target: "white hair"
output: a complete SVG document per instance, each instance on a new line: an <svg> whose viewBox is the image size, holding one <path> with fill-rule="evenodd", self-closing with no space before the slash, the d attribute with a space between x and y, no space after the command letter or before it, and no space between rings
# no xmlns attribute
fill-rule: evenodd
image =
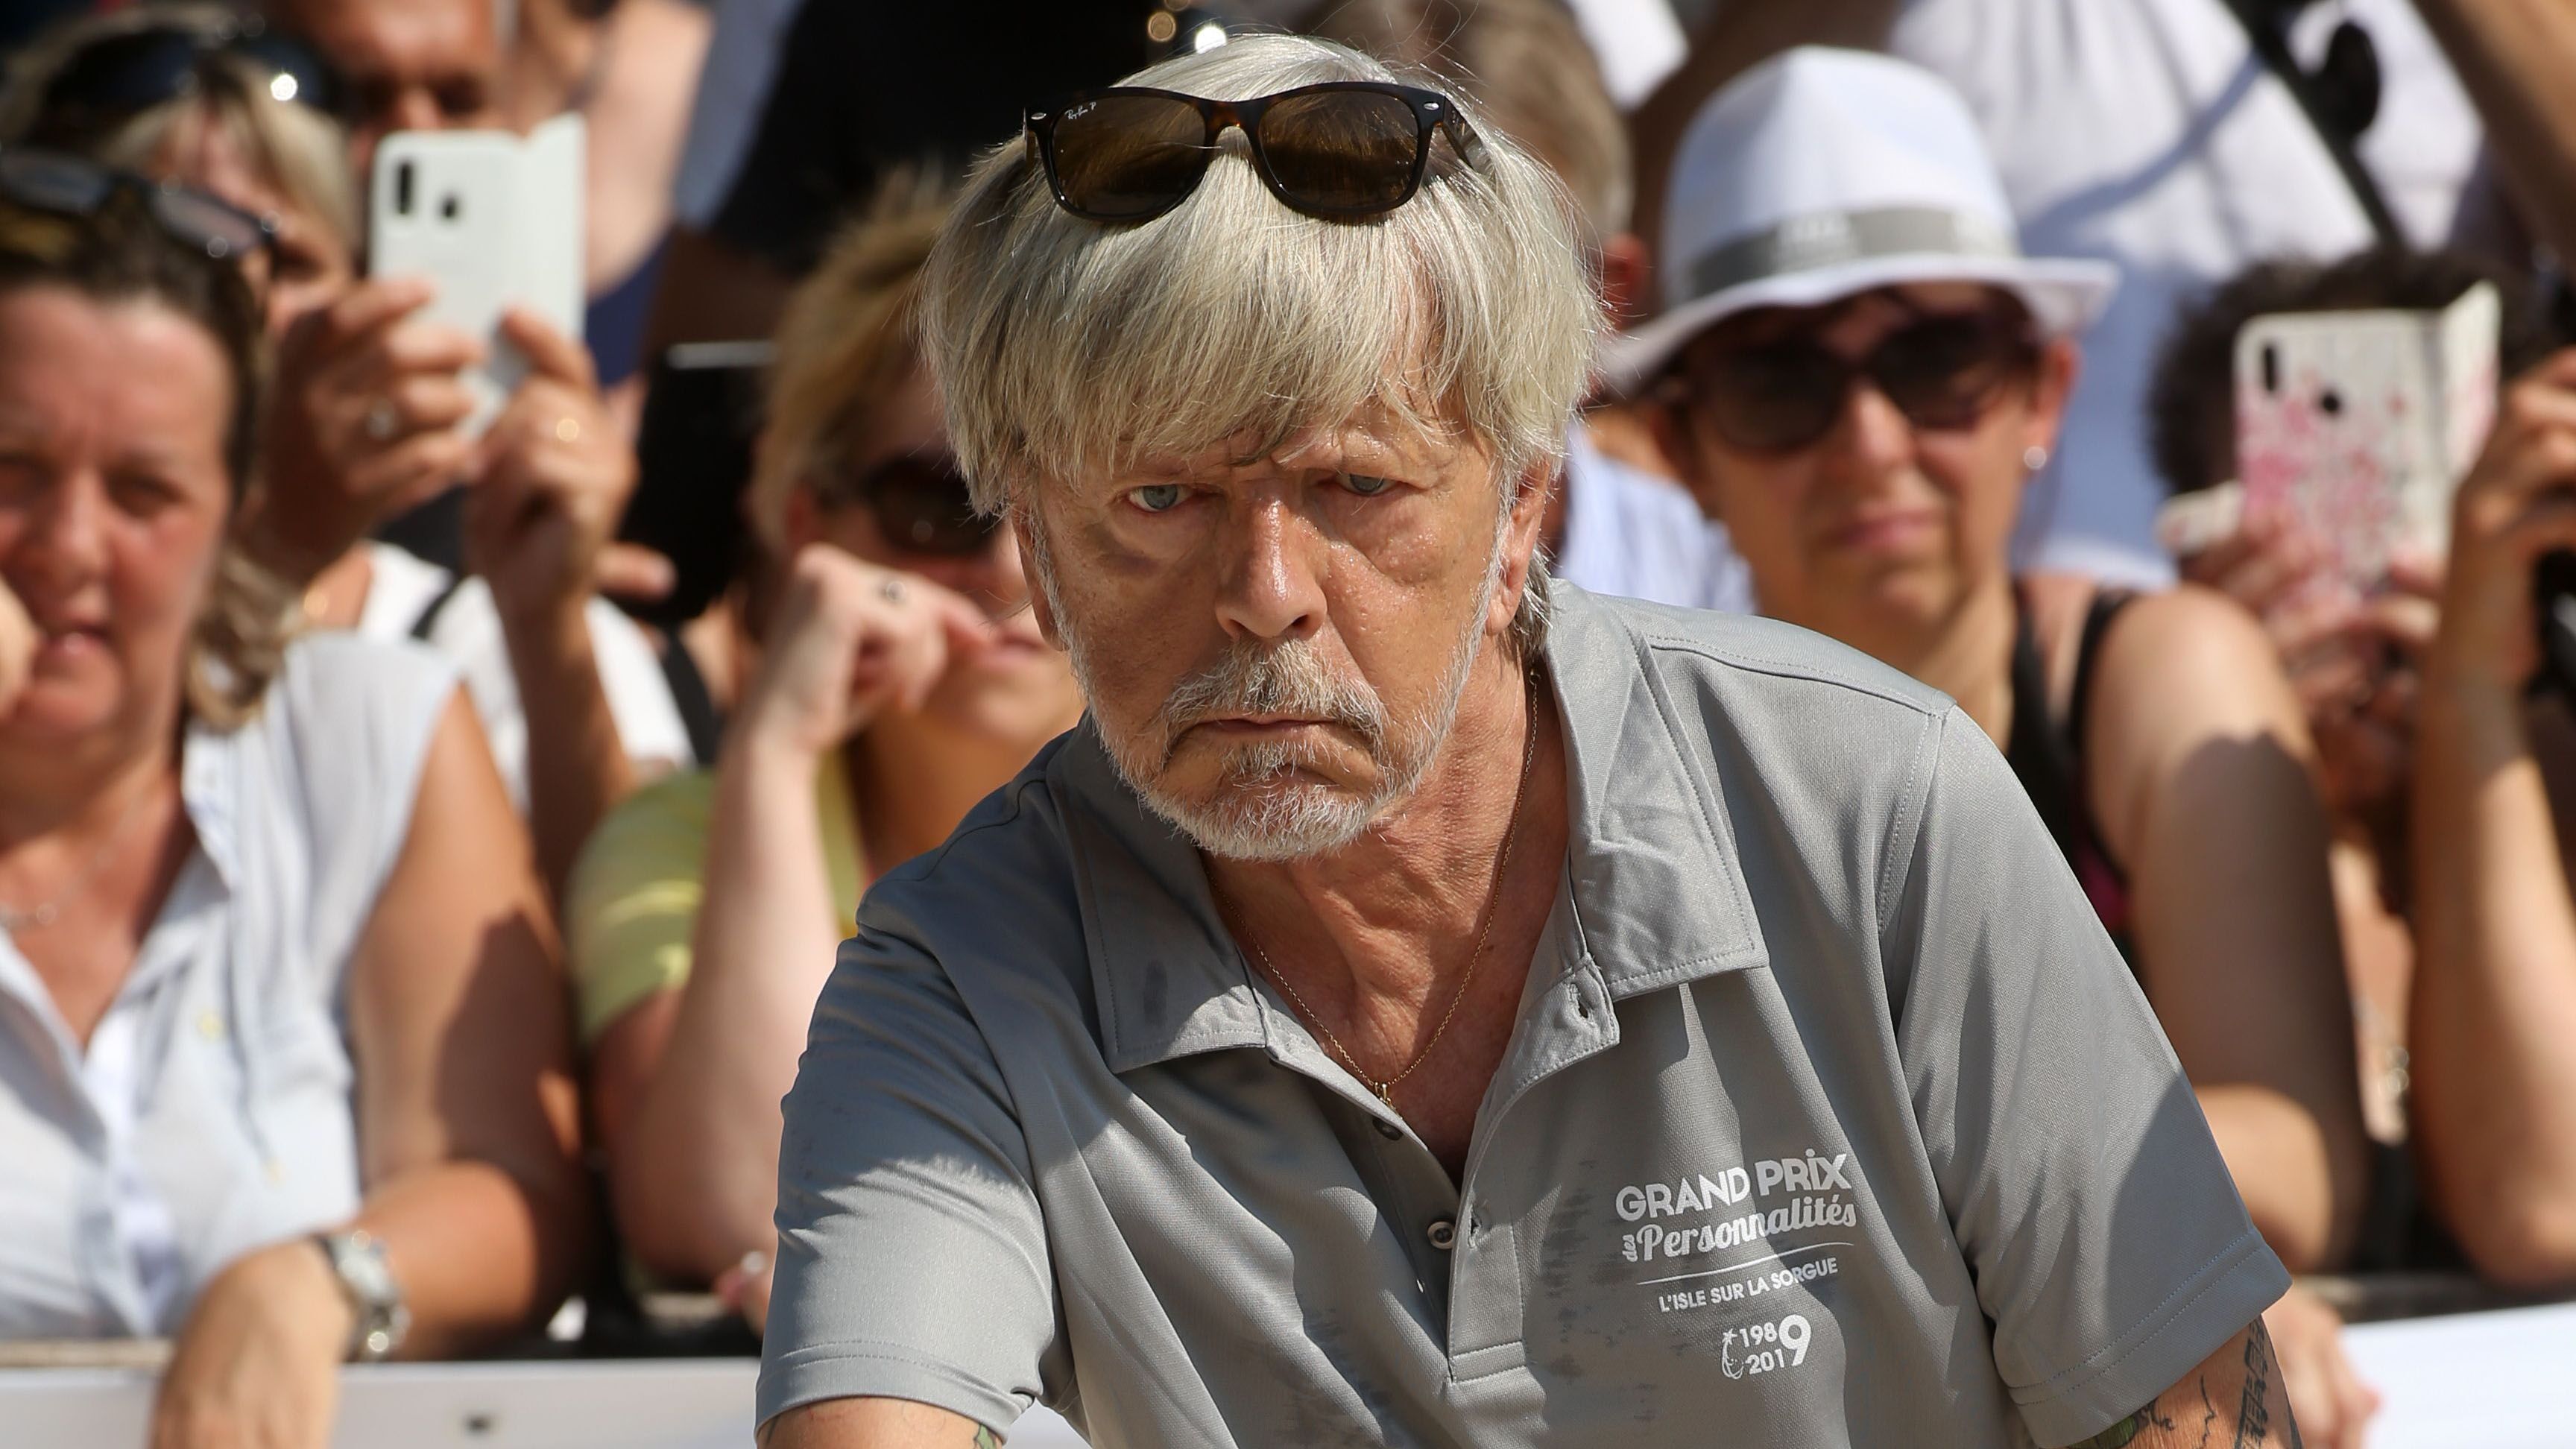
<svg viewBox="0 0 2576 1449"><path fill-rule="evenodd" d="M1372 401L1425 433L1469 437L1493 455L1498 479L1552 478L1589 375L1602 312L1582 259L1573 208L1554 175L1499 133L1479 125L1487 159L1471 167L1439 136L1420 193L1388 214L1358 222L1316 219L1287 209L1258 182L1238 132L1229 130L1198 189L1174 211L1144 224L1090 223L1060 209L1022 144L1001 147L979 164L929 260L923 295L924 350L944 404L950 437L982 511L1015 510L1035 484L1122 472L1144 458L1182 458L1229 446L1249 461L1309 431L1338 426ZM1413 80L1351 49L1307 36L1255 36L1149 67L1127 83L1240 100L1325 80Z"/></svg>

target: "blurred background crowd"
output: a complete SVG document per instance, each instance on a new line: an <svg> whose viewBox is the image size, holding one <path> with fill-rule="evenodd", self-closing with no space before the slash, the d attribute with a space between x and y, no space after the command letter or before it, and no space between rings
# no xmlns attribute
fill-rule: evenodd
<svg viewBox="0 0 2576 1449"><path fill-rule="evenodd" d="M1064 661L1036 632L1011 528L970 510L910 328L919 275L958 175L1038 103L1251 29L1306 30L1425 69L1558 171L1617 330L1548 519L1557 576L1593 591L1774 615L1832 635L1951 693L2006 752L2162 1020L2258 1226L2299 1273L2450 1272L2529 1294L2576 1287L2576 693L2576 291L2576 8L2522 0L990 0L973 10L841 0L277 0L266 6L16 0L0 37L0 1339L175 1338L164 1422L221 1414L351 1350L453 1356L524 1340L578 1294L600 1344L647 1286L713 1291L756 1332L765 1306L780 1114L814 999L869 880L935 844L1083 708ZM431 280L370 261L376 150L397 133L533 130L580 116L579 319L512 309L490 336L447 325ZM2357 389L2248 427L2243 329L2281 314L2452 313L2492 298L2435 509L2413 529L2282 502L2404 422ZM2357 1442L2370 1397L2340 1366L2333 1310L2298 1293L2273 1314L2301 1419L2322 1442ZM1934 214L1978 221L1957 266L1801 289L1782 248L1891 252ZM348 1229L399 1286L401 1323L371 1321L344 1265L309 1238Z"/></svg>

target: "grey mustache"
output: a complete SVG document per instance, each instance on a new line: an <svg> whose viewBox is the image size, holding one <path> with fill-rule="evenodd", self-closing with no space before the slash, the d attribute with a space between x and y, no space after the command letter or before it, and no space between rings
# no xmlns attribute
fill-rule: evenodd
<svg viewBox="0 0 2576 1449"><path fill-rule="evenodd" d="M1167 761L1177 736L1193 725L1212 719L1254 714L1287 714L1320 719L1346 727L1361 736L1373 754L1383 746L1387 727L1384 711L1373 692L1335 672L1311 643L1298 640L1271 646L1237 643L1214 665L1179 684L1158 713Z"/></svg>

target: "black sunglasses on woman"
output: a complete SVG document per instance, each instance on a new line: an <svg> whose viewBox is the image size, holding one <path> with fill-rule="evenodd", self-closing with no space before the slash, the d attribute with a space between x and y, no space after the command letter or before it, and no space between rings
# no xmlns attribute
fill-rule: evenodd
<svg viewBox="0 0 2576 1449"><path fill-rule="evenodd" d="M200 189L153 179L40 147L0 145L0 200L29 209L79 219L93 217L123 199L137 206L163 233L214 261L233 261L273 244L275 221L244 210Z"/></svg>

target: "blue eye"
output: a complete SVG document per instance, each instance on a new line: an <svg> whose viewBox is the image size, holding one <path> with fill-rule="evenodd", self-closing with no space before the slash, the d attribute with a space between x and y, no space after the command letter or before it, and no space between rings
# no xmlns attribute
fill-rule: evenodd
<svg viewBox="0 0 2576 1449"><path fill-rule="evenodd" d="M1177 484L1156 484L1130 490L1126 497L1139 509L1148 513L1161 513L1176 507L1186 496L1184 488Z"/></svg>
<svg viewBox="0 0 2576 1449"><path fill-rule="evenodd" d="M1394 487L1394 480L1381 476L1345 474L1342 480L1344 486L1353 493L1362 497L1375 497Z"/></svg>

